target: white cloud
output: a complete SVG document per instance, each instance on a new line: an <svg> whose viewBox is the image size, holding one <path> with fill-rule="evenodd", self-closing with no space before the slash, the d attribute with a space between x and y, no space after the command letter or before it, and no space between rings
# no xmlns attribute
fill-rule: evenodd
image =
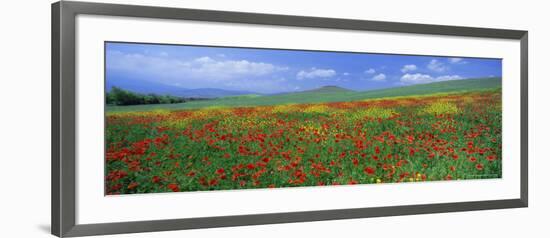
<svg viewBox="0 0 550 238"><path fill-rule="evenodd" d="M376 73L376 70L372 68L369 69L364 71L365 74L372 74Z"/></svg>
<svg viewBox="0 0 550 238"><path fill-rule="evenodd" d="M204 57L200 57L195 59L194 61L196 62L205 64L214 62L214 60L212 58L205 56Z"/></svg>
<svg viewBox="0 0 550 238"><path fill-rule="evenodd" d="M336 75L336 71L332 69L322 69L312 68L308 70L302 70L297 73L296 78L299 80L309 79L320 78L328 78L332 77Z"/></svg>
<svg viewBox="0 0 550 238"><path fill-rule="evenodd" d="M462 58L450 58L448 59L451 64L465 64L468 62L466 61Z"/></svg>
<svg viewBox="0 0 550 238"><path fill-rule="evenodd" d="M236 77L259 76L271 74L278 71L282 71L289 68L274 65L269 63L259 62L255 62L244 60L217 60L207 56L186 60L164 56L162 57L140 54L127 54L117 51L108 51L108 68L117 69L143 73L148 73L153 74L158 77L171 78L181 78L182 76L194 78L199 78L202 80L216 80L231 79Z"/></svg>
<svg viewBox="0 0 550 238"><path fill-rule="evenodd" d="M462 79L464 78L458 75L443 75L445 76L440 76L435 78L435 81L441 81L458 80Z"/></svg>
<svg viewBox="0 0 550 238"><path fill-rule="evenodd" d="M457 80L462 79L462 77L458 75L447 75L435 77L433 77L430 75L417 73L415 74L406 74L401 77L400 82L403 84L420 84L436 82L453 80Z"/></svg>
<svg viewBox="0 0 550 238"><path fill-rule="evenodd" d="M404 65L401 70L401 72L405 73L408 72L417 70L417 66L413 64L408 64L410 65Z"/></svg>
<svg viewBox="0 0 550 238"><path fill-rule="evenodd" d="M444 63L439 61L435 59L432 59L428 65L427 68L433 71L440 72L446 71L448 68Z"/></svg>
<svg viewBox="0 0 550 238"><path fill-rule="evenodd" d="M223 77L223 74L237 75L242 76L260 76L270 74L278 70L284 69L268 63L256 62L251 62L246 60L242 60L234 61L235 60L217 61L209 58L203 61L196 61L202 63L196 67L192 70L197 73L202 74L219 77L219 76Z"/></svg>
<svg viewBox="0 0 550 238"><path fill-rule="evenodd" d="M262 90L266 92L270 92L276 90L286 90L287 86L280 82L267 78L275 75L279 72L289 69L285 67L263 62L258 62L242 60L218 59L206 56L190 59L184 59L167 55L161 56L149 54L125 53L118 51L107 51L107 66L109 69L125 71L134 76L139 75L141 80L152 81L169 85L178 85L189 88L212 87L218 84L224 84L231 81L234 84L233 89L246 89L255 85ZM270 84L268 81L275 82Z"/></svg>
<svg viewBox="0 0 550 238"><path fill-rule="evenodd" d="M345 72L341 75L345 76L349 76L350 74L351 73Z"/></svg>
<svg viewBox="0 0 550 238"><path fill-rule="evenodd" d="M385 81L386 77L386 75L382 73L381 73L377 75L372 78L373 81L379 81L377 82L384 81Z"/></svg>

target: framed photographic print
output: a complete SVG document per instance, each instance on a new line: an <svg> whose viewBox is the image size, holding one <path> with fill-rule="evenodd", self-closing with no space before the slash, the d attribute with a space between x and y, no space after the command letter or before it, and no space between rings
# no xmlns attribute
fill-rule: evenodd
<svg viewBox="0 0 550 238"><path fill-rule="evenodd" d="M522 207L527 207L527 31L230 12L62 1L52 5L52 233L61 237L311 221Z"/></svg>

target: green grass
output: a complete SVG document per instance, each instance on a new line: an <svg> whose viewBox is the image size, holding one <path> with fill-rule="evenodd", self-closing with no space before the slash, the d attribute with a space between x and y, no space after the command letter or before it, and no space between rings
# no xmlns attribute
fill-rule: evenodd
<svg viewBox="0 0 550 238"><path fill-rule="evenodd" d="M141 105L129 106L107 106L107 112L144 111L149 111L159 109L175 110L188 109L194 109L208 107L240 107L270 105L276 105L294 103L309 103L340 102L379 98L434 94L435 93L458 93L474 91L483 91L497 89L501 88L501 78L483 78L481 79L473 79L449 81L426 84L399 87L386 89L358 92L335 87L324 87L318 90L307 91L303 92L264 96L256 95L247 95L227 97L210 100L197 101L175 104Z"/></svg>

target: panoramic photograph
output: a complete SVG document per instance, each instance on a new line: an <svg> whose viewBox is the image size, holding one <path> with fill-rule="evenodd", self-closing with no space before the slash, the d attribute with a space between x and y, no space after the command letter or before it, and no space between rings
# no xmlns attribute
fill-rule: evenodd
<svg viewBox="0 0 550 238"><path fill-rule="evenodd" d="M105 191L106 195L248 189L273 189L304 186L327 186L483 179L502 178L502 60L493 58L484 58L299 50L113 42L105 42Z"/></svg>

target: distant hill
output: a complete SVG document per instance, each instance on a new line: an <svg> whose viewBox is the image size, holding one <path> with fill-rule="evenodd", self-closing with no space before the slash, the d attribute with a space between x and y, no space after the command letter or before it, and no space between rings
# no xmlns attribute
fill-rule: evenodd
<svg viewBox="0 0 550 238"><path fill-rule="evenodd" d="M243 91L229 90L210 88L200 88L198 89L185 89L180 91L174 92L178 95L175 96L194 97L209 98L213 98L230 97L234 96L257 95L259 95L258 94L248 91Z"/></svg>
<svg viewBox="0 0 550 238"><path fill-rule="evenodd" d="M138 93L147 94L172 95L170 96L184 97L207 98L218 98L222 97L233 96L257 94L257 93L248 91L226 90L223 89L207 88L189 89L181 87L141 80L129 79L122 77L111 77L106 83L107 92L114 86L130 91Z"/></svg>
<svg viewBox="0 0 550 238"><path fill-rule="evenodd" d="M322 88L314 90L292 93L274 95L231 97L218 98L213 100L197 101L179 104L143 106L112 107L108 110L115 111L151 110L156 108L175 109L198 108L213 106L242 107L249 106L272 105L295 103L298 104L305 103L337 102L401 96L425 95L437 93L470 92L488 90L496 90L501 88L501 78L481 78L475 79L456 80L406 86L368 91L363 91L359 92L345 89L341 90L330 87L326 90Z"/></svg>
<svg viewBox="0 0 550 238"><path fill-rule="evenodd" d="M336 86L325 86L315 89L303 91L301 93L336 93L349 92L353 92L355 91L351 90ZM297 92L299 93L301 92Z"/></svg>
<svg viewBox="0 0 550 238"><path fill-rule="evenodd" d="M390 97L414 95L421 95L437 93L442 93L462 91L474 91L501 87L502 83L501 77L494 77L492 78L482 78L458 80L452 80L425 84L421 84L406 86L391 88L360 92L358 96L365 98Z"/></svg>
<svg viewBox="0 0 550 238"><path fill-rule="evenodd" d="M239 98L242 99L246 99L262 97L264 95L256 94L242 94L244 95L228 96L223 98L226 99L235 99Z"/></svg>

